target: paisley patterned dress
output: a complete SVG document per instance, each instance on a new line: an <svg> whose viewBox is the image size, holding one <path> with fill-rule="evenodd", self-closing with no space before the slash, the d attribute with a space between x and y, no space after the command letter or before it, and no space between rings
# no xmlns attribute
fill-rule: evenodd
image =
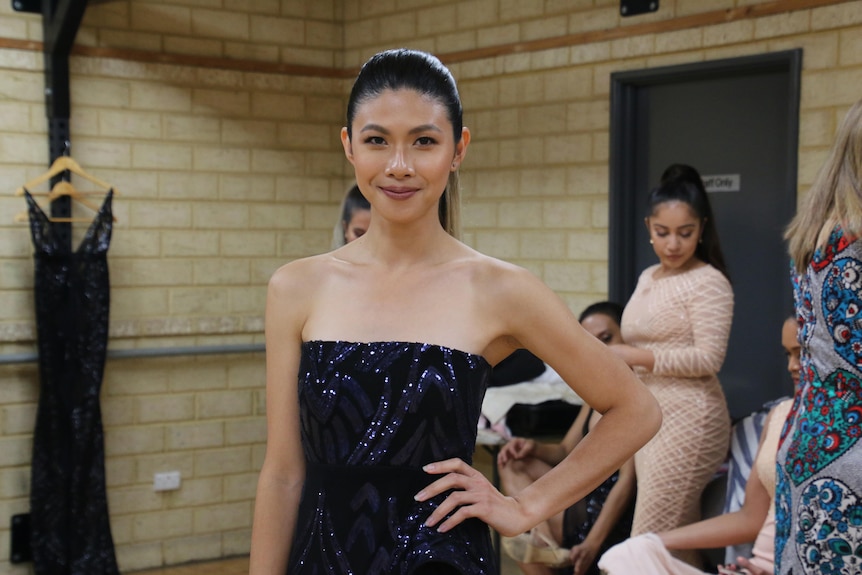
<svg viewBox="0 0 862 575"><path fill-rule="evenodd" d="M303 343L299 379L301 438L306 459L306 476L288 568L290 575L384 575L430 573L438 574L489 575L499 573L487 524L471 518L445 534L423 524L445 495L418 503L413 496L438 477L421 471L426 463L457 457L471 464L482 402L492 367L480 356L436 345L398 342L355 343L324 341Z"/></svg>
<svg viewBox="0 0 862 575"><path fill-rule="evenodd" d="M862 241L847 236L837 227L825 247L816 251L805 273L794 277L794 292L802 353L801 385L783 430L777 461L776 520L776 573L781 575L822 574L858 575L862 570L862 410Z"/></svg>

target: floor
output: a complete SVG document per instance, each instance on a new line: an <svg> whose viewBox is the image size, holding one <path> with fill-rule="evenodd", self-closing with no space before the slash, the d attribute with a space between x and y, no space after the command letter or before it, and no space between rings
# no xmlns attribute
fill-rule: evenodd
<svg viewBox="0 0 862 575"><path fill-rule="evenodd" d="M134 572L134 575L248 575L248 556L234 558L216 561L200 562L177 566ZM478 449L475 455L474 466L490 478L493 476L492 456L486 449ZM521 573L515 562L503 553L501 559L501 570L500 575L517 575Z"/></svg>
<svg viewBox="0 0 862 575"><path fill-rule="evenodd" d="M179 566L135 572L134 575L248 575L248 557L240 557L225 560L195 563ZM520 571L512 560L504 555L501 561L501 575L520 575Z"/></svg>
<svg viewBox="0 0 862 575"><path fill-rule="evenodd" d="M137 575L248 575L248 556L216 561L194 563L180 566L151 570L134 572Z"/></svg>
<svg viewBox="0 0 862 575"><path fill-rule="evenodd" d="M134 575L248 575L248 557L236 557L232 559L224 559L220 561L208 561L197 563L191 563L174 567L165 567L161 569L152 569L145 571L135 571ZM521 572L516 563L504 555L501 560L500 575L520 575Z"/></svg>
<svg viewBox="0 0 862 575"><path fill-rule="evenodd" d="M248 557L240 557L225 560L195 563L179 566L135 572L134 575L248 575ZM505 555L501 560L501 575L517 575L521 573L516 564Z"/></svg>

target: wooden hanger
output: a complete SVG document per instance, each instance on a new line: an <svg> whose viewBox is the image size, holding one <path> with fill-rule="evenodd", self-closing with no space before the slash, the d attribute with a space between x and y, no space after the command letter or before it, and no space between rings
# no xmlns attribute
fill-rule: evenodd
<svg viewBox="0 0 862 575"><path fill-rule="evenodd" d="M64 181L60 181L47 193L30 193L34 196L46 196L52 201L60 197L65 196L71 197L73 201L77 202L98 213L101 208L85 198L84 195L90 192L79 192L70 182ZM48 219L53 222L91 222L93 218L73 217L58 217L48 216ZM28 221L29 217L27 212L16 214L15 221L17 222ZM116 217L112 216L114 222L118 221ZM21 196L24 192L22 187ZM103 192L97 192L96 193L103 194Z"/></svg>
<svg viewBox="0 0 862 575"><path fill-rule="evenodd" d="M61 174L66 170L102 187L106 190L111 189L111 185L89 174L70 156L59 156L52 164L48 171L18 188L15 193L16 196L22 196L26 187L29 190L50 179ZM114 195L118 195L116 189Z"/></svg>

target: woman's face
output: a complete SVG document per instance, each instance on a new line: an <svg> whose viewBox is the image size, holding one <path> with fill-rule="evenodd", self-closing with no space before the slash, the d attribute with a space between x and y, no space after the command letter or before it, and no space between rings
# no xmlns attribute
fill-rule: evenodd
<svg viewBox="0 0 862 575"><path fill-rule="evenodd" d="M348 136L346 127L342 129L342 141L347 158L354 166L357 183L365 196L383 218L398 223L405 223L421 217L432 217L438 220L437 204L448 182L449 174L456 169L462 159L469 141L469 131L465 128L460 142L454 142L453 129L444 104L410 89L386 90L358 106L352 127L352 138Z"/></svg>
<svg viewBox="0 0 862 575"><path fill-rule="evenodd" d="M618 344L623 343L620 327L614 319L602 313L594 313L584 318L580 323L583 328L592 335L607 345Z"/></svg>
<svg viewBox="0 0 862 575"><path fill-rule="evenodd" d="M349 243L357 239L366 233L370 224L371 215L370 210L359 208L353 210L349 221L343 223L345 242Z"/></svg>
<svg viewBox="0 0 862 575"><path fill-rule="evenodd" d="M688 264L693 257L702 233L702 224L700 220L688 204L680 201L668 201L655 206L653 213L645 219L654 251L665 269L672 270L683 268Z"/></svg>
<svg viewBox="0 0 862 575"><path fill-rule="evenodd" d="M788 360L787 367L794 385L794 390L798 389L800 377L801 367L800 359L801 347L798 341L797 333L798 327L795 319L787 319L782 326L781 341Z"/></svg>

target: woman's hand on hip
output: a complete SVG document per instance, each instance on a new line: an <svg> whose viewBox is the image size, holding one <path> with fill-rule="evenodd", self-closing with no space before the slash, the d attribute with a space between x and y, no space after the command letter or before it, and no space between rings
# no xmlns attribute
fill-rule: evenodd
<svg viewBox="0 0 862 575"><path fill-rule="evenodd" d="M423 469L426 473L441 476L416 495L416 501L425 501L445 492L452 491L448 495L426 520L425 524L430 527L436 527L441 532L447 532L468 518L479 518L504 536L513 536L524 532L533 526L530 522L520 504L515 498L506 496L493 486L483 474L460 459L455 458L426 465Z"/></svg>

